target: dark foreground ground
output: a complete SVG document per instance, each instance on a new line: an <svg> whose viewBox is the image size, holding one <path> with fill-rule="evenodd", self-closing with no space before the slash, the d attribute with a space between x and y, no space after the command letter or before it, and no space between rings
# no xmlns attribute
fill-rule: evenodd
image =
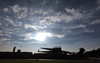
<svg viewBox="0 0 100 63"><path fill-rule="evenodd" d="M0 59L0 63L100 63L100 61L98 60L57 60L45 59L36 60L34 59Z"/></svg>

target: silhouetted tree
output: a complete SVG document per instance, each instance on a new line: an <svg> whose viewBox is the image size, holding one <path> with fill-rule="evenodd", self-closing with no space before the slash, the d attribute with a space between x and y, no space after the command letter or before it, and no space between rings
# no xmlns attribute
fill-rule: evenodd
<svg viewBox="0 0 100 63"><path fill-rule="evenodd" d="M85 50L84 48L80 48L79 50L79 54L80 53L84 54Z"/></svg>
<svg viewBox="0 0 100 63"><path fill-rule="evenodd" d="M77 54L78 59L85 59L85 54L84 56L85 49L83 48L79 48L79 52Z"/></svg>

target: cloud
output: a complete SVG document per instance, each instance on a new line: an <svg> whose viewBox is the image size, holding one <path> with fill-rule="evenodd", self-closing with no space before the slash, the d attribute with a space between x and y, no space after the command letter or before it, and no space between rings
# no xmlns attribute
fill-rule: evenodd
<svg viewBox="0 0 100 63"><path fill-rule="evenodd" d="M0 30L0 33L2 33L2 30Z"/></svg>
<svg viewBox="0 0 100 63"><path fill-rule="evenodd" d="M11 39L6 38L1 38L0 40L3 41L7 41Z"/></svg>
<svg viewBox="0 0 100 63"><path fill-rule="evenodd" d="M36 9L34 13L38 14L42 14L43 12L43 10L41 9L37 10Z"/></svg>
<svg viewBox="0 0 100 63"><path fill-rule="evenodd" d="M0 30L0 36L5 37L3 36L11 37L12 32L10 32L6 30Z"/></svg>
<svg viewBox="0 0 100 63"><path fill-rule="evenodd" d="M4 8L4 10L3 8L4 12L8 12L9 11L8 8Z"/></svg>
<svg viewBox="0 0 100 63"><path fill-rule="evenodd" d="M66 36L64 35L52 35L52 37L62 38Z"/></svg>
<svg viewBox="0 0 100 63"><path fill-rule="evenodd" d="M97 2L98 6L96 10L100 10L100 0L97 0Z"/></svg>
<svg viewBox="0 0 100 63"><path fill-rule="evenodd" d="M10 23L12 25L16 26L13 20L9 18L3 18Z"/></svg>
<svg viewBox="0 0 100 63"><path fill-rule="evenodd" d="M45 9L41 8L33 9L35 8L30 8L30 14L29 12L30 16L37 16L35 15L42 16L40 15L44 16L51 15L55 13L54 9L53 8Z"/></svg>
<svg viewBox="0 0 100 63"><path fill-rule="evenodd" d="M86 28L86 25L80 24L81 25L77 25L73 27L70 27L70 29L81 28Z"/></svg>
<svg viewBox="0 0 100 63"><path fill-rule="evenodd" d="M65 8L66 12L67 12L73 15L74 14L76 13L76 10L72 8L72 9Z"/></svg>
<svg viewBox="0 0 100 63"><path fill-rule="evenodd" d="M76 10L72 8L72 9L65 8L66 12L70 13L71 15L72 13L73 18L71 19L76 20L83 18L84 14L79 12L79 10Z"/></svg>
<svg viewBox="0 0 100 63"><path fill-rule="evenodd" d="M0 36L4 36L4 34L0 33Z"/></svg>
<svg viewBox="0 0 100 63"><path fill-rule="evenodd" d="M52 9L45 10L41 9L38 9L36 10L32 13L37 14L43 15L43 16L54 12L54 10Z"/></svg>
<svg viewBox="0 0 100 63"><path fill-rule="evenodd" d="M96 24L100 24L100 19L98 19L96 20L91 22L90 24L92 25Z"/></svg>
<svg viewBox="0 0 100 63"><path fill-rule="evenodd" d="M72 21L72 18L74 18L65 14L57 15L56 13L55 15L46 17L43 19L50 21L54 23L57 22L65 21L68 22Z"/></svg>
<svg viewBox="0 0 100 63"><path fill-rule="evenodd" d="M25 11L27 9L23 7L20 7L20 6L16 4L17 5L15 5L11 7L14 13L19 13L21 11Z"/></svg>
<svg viewBox="0 0 100 63"><path fill-rule="evenodd" d="M13 11L16 15L18 19L25 18L27 15L27 8L26 7L22 7L16 4L17 5L15 5L11 7Z"/></svg>
<svg viewBox="0 0 100 63"><path fill-rule="evenodd" d="M10 35L14 33L12 32L8 29L3 29L5 30L0 30L0 36L5 37L10 37L12 36Z"/></svg>
<svg viewBox="0 0 100 63"><path fill-rule="evenodd" d="M32 33L28 33L23 35L24 39L22 40L34 40L34 34Z"/></svg>
<svg viewBox="0 0 100 63"><path fill-rule="evenodd" d="M24 26L26 29L31 28L33 28L35 30L43 29L46 28L46 27L34 25L29 24L25 24Z"/></svg>
<svg viewBox="0 0 100 63"><path fill-rule="evenodd" d="M85 30L85 32L92 33L96 31L93 30Z"/></svg>
<svg viewBox="0 0 100 63"><path fill-rule="evenodd" d="M21 26L22 25L22 22L19 21L19 22L15 20L15 21L11 19L11 17L8 16L6 18L4 18L7 21L6 23L4 22L7 27L9 24L14 26ZM7 22L8 22L8 23Z"/></svg>
<svg viewBox="0 0 100 63"><path fill-rule="evenodd" d="M10 34L14 33L13 32L5 31L5 33Z"/></svg>
<svg viewBox="0 0 100 63"><path fill-rule="evenodd" d="M12 36L9 34L5 34L5 36L10 37Z"/></svg>
<svg viewBox="0 0 100 63"><path fill-rule="evenodd" d="M17 13L21 10L23 9L19 7L21 6L17 5L15 5L11 7L14 13Z"/></svg>
<svg viewBox="0 0 100 63"><path fill-rule="evenodd" d="M56 3L60 2L58 1L60 0L55 0Z"/></svg>
<svg viewBox="0 0 100 63"><path fill-rule="evenodd" d="M68 28L64 30L62 30L66 32L62 32L68 35L74 35L81 34L85 32L92 32L92 30L90 30L86 27L88 26L84 24L75 24L73 25L68 27Z"/></svg>
<svg viewBox="0 0 100 63"><path fill-rule="evenodd" d="M2 25L1 21L0 23L0 27Z"/></svg>
<svg viewBox="0 0 100 63"><path fill-rule="evenodd" d="M66 11L67 13L60 12L58 12L53 15L45 17L44 20L47 20L53 22L58 22L65 21L66 23L76 20L82 19L84 16L84 14L79 12L79 11L72 8L72 9L65 8ZM70 13L72 15L66 14L68 13Z"/></svg>
<svg viewBox="0 0 100 63"><path fill-rule="evenodd" d="M100 0L97 0L97 3L100 4Z"/></svg>
<svg viewBox="0 0 100 63"><path fill-rule="evenodd" d="M48 25L54 24L50 22L45 20L41 20L40 23L41 24L45 25L43 24Z"/></svg>
<svg viewBox="0 0 100 63"><path fill-rule="evenodd" d="M43 0L43 4L45 4L49 2L49 0Z"/></svg>
<svg viewBox="0 0 100 63"><path fill-rule="evenodd" d="M31 40L32 38L31 37L31 33L27 33L25 36L24 40Z"/></svg>
<svg viewBox="0 0 100 63"><path fill-rule="evenodd" d="M4 36L5 35L1 33L4 31L0 30L0 36Z"/></svg>

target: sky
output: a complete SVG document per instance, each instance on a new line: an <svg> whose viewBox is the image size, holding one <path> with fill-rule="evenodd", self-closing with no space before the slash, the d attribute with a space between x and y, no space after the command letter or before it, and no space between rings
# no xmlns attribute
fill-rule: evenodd
<svg viewBox="0 0 100 63"><path fill-rule="evenodd" d="M21 46L21 51L27 51L34 52L39 51L37 50L41 48L39 47L48 47L61 46L63 50L68 51L78 51L81 46L87 50L90 50L98 48L100 48L100 0L0 0L0 51L12 51L12 50L15 45L17 49L20 49Z"/></svg>

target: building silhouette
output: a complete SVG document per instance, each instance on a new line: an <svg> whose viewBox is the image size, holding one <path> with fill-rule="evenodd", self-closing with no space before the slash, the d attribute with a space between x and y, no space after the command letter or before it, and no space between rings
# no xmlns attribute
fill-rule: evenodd
<svg viewBox="0 0 100 63"><path fill-rule="evenodd" d="M47 51L39 51L38 49L38 53L34 54L35 57L39 59L62 59L66 58L71 55L72 55L72 53L68 51L64 51L60 48L62 47L55 47L51 48L40 48L45 50Z"/></svg>
<svg viewBox="0 0 100 63"><path fill-rule="evenodd" d="M49 50L47 51L38 51L43 53L46 54L57 54L55 55L59 54L58 55L62 54L71 55L71 52L67 51L64 51L60 48L62 47L55 47L51 48L40 48L42 49Z"/></svg>

